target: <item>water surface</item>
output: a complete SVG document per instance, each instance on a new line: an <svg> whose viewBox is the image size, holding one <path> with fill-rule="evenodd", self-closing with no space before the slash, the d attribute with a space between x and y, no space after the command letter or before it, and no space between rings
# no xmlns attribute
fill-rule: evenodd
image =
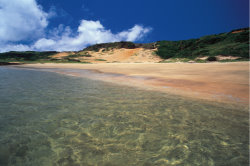
<svg viewBox="0 0 250 166"><path fill-rule="evenodd" d="M189 166L202 165L211 166L215 165L236 166L249 165L248 153L249 149L248 142L248 110L235 106L188 99L181 97L150 91L144 91L139 89L96 81L84 78L72 77L49 72L19 69L13 69L6 67L0 67L0 165L36 166L65 165L72 166L111 165L135 165L140 166L163 165L185 165Z"/></svg>

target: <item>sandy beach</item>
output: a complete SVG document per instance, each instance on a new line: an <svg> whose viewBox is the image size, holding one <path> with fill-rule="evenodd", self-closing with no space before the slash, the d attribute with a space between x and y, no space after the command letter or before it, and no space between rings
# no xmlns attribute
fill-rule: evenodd
<svg viewBox="0 0 250 166"><path fill-rule="evenodd" d="M91 79L95 79L114 83L124 85L133 86L149 90L153 90L181 95L196 98L209 100L223 102L227 102L247 105L249 100L249 62L234 62L232 63L161 63L114 63L92 64L54 64L50 63L46 64L25 64L18 67L32 68L55 69L82 69L91 71L90 75L84 75ZM79 76L79 74L65 70L60 72L61 73L75 76Z"/></svg>

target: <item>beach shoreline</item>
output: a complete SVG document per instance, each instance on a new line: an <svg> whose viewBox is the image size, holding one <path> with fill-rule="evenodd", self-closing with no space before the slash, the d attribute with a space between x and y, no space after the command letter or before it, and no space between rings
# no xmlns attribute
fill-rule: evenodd
<svg viewBox="0 0 250 166"><path fill-rule="evenodd" d="M248 105L249 101L249 62L234 62L230 63L161 63L114 63L92 64L59 64L55 63L35 64L30 64L18 65L17 67L25 68L46 69L59 73L74 76L86 77L92 79L124 85L141 88L148 90L153 90L170 93L195 98L213 101L231 103L242 105ZM81 72L71 70L81 70L88 71L88 74L81 74ZM60 71L54 69L66 69Z"/></svg>

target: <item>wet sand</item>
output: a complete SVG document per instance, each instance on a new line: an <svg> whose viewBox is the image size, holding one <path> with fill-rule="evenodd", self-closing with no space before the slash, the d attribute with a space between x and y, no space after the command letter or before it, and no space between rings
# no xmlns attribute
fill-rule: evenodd
<svg viewBox="0 0 250 166"><path fill-rule="evenodd" d="M223 102L227 102L239 104L248 105L249 99L249 62L234 62L232 63L167 63L163 64L155 63L114 63L92 64L54 64L50 63L46 64L29 64L23 65L20 67L31 68L54 69L68 69L61 71L54 71L75 76L84 76L90 78L119 84L139 87L145 89L171 93L202 99ZM69 69L84 69L90 72L87 74L78 74L80 73Z"/></svg>

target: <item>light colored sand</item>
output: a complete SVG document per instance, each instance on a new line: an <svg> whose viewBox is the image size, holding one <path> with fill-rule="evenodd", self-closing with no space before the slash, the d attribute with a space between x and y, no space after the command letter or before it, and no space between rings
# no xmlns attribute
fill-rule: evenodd
<svg viewBox="0 0 250 166"><path fill-rule="evenodd" d="M150 62L158 62L162 60L162 59L155 55L154 52L156 50L145 49L141 48L129 49L122 48L120 49L115 49L108 51L103 51L103 49L102 48L99 52L89 51L87 52L93 57L87 57L83 58L84 61L94 63L107 63L112 62L110 63L117 62L126 63L143 62L141 63ZM103 59L106 61L99 61L95 59Z"/></svg>
<svg viewBox="0 0 250 166"><path fill-rule="evenodd" d="M98 79L115 83L127 85L164 92L168 92L197 98L228 102L244 103L247 104L249 100L249 62L235 62L233 63L191 63L193 64L185 63L167 63L163 64L155 63L113 63L91 64L35 64L23 65L23 67L48 68L58 68L81 69L86 69L94 71L98 73L104 73L102 77L92 75L94 79ZM123 74L118 76L109 75L105 75L105 73L110 73Z"/></svg>
<svg viewBox="0 0 250 166"><path fill-rule="evenodd" d="M94 51L81 51L76 53L72 52L63 52L53 55L52 58L61 59L71 54L76 54L85 55L89 53L90 57L84 56L82 56L71 58L79 60L83 62L98 63L112 63L116 62L120 63L124 63L143 62L141 63L150 62L158 62L163 60L153 52L157 51L154 49L146 49L142 48L128 49L122 48L120 49L109 49L111 50L100 49L98 52Z"/></svg>
<svg viewBox="0 0 250 166"><path fill-rule="evenodd" d="M61 58L65 57L71 54L71 52L60 52L62 53L58 53L50 57L61 59L59 58Z"/></svg>
<svg viewBox="0 0 250 166"><path fill-rule="evenodd" d="M234 34L235 33L239 33L245 31L243 30L239 30L231 32Z"/></svg>

